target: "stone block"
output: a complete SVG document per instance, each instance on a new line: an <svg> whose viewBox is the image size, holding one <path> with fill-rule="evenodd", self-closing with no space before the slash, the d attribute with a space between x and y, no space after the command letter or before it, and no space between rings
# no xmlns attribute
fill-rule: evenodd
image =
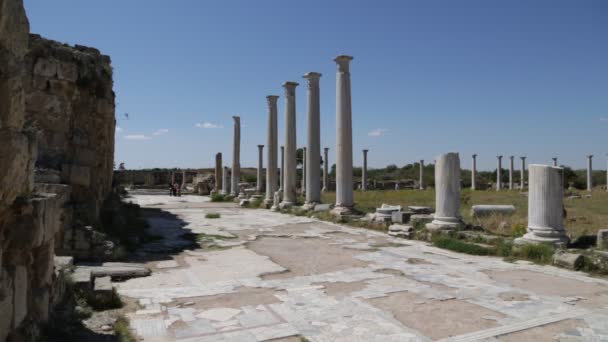
<svg viewBox="0 0 608 342"><path fill-rule="evenodd" d="M71 82L75 82L77 80L78 76L78 68L76 64L72 63L60 62L57 66L57 76L59 79L66 80Z"/></svg>
<svg viewBox="0 0 608 342"><path fill-rule="evenodd" d="M77 266L74 271L72 277L74 284L77 289L81 289L89 292L92 288L92 278L91 269L87 267L79 267Z"/></svg>
<svg viewBox="0 0 608 342"><path fill-rule="evenodd" d="M90 187L90 167L71 164L62 164L62 180L72 185L78 185L86 187Z"/></svg>
<svg viewBox="0 0 608 342"><path fill-rule="evenodd" d="M426 206L408 206L408 208L413 214L418 215L429 215L433 213L434 213L434 209L430 207Z"/></svg>
<svg viewBox="0 0 608 342"><path fill-rule="evenodd" d="M582 254L565 252L559 252L554 254L554 257L553 261L554 265L574 270L580 270L584 265L584 257Z"/></svg>
<svg viewBox="0 0 608 342"><path fill-rule="evenodd" d="M11 323L13 319L14 310L13 309L13 280L5 270L0 268L0 290L1 288L0 294L0 341L5 341L8 334L11 328Z"/></svg>
<svg viewBox="0 0 608 342"><path fill-rule="evenodd" d="M604 249L608 249L608 229L600 229L597 234L597 248Z"/></svg>
<svg viewBox="0 0 608 342"><path fill-rule="evenodd" d="M28 280L28 276L26 267L22 265L18 265L15 269L14 275L13 294L14 292L13 303L13 328L17 328L25 318L27 316L28 302L28 292L29 288Z"/></svg>
<svg viewBox="0 0 608 342"><path fill-rule="evenodd" d="M328 211L331 209L331 204L330 204L324 203L326 204L316 204L313 209L315 212Z"/></svg>
<svg viewBox="0 0 608 342"><path fill-rule="evenodd" d="M28 154L29 148L29 142L27 137L22 134L0 129L0 207L9 207L18 195L28 192L30 187L29 168L32 163L32 156Z"/></svg>
<svg viewBox="0 0 608 342"><path fill-rule="evenodd" d="M413 226L415 226L421 224L431 223L433 219L433 215L421 214L415 214L410 216L410 221L409 223Z"/></svg>
<svg viewBox="0 0 608 342"><path fill-rule="evenodd" d="M404 238L410 238L413 233L413 227L408 225L396 224L392 224L388 229L388 233L390 236Z"/></svg>
<svg viewBox="0 0 608 342"><path fill-rule="evenodd" d="M391 221L394 223L398 223L403 224L408 223L413 212L405 211L397 211L392 213L391 217Z"/></svg>
<svg viewBox="0 0 608 342"><path fill-rule="evenodd" d="M39 58L36 62L34 68L34 75L50 78L54 78L57 75L58 63L55 59Z"/></svg>
<svg viewBox="0 0 608 342"><path fill-rule="evenodd" d="M475 217L479 217L497 214L500 215L510 215L514 214L516 210L515 206L511 205L473 205L471 209L471 216Z"/></svg>

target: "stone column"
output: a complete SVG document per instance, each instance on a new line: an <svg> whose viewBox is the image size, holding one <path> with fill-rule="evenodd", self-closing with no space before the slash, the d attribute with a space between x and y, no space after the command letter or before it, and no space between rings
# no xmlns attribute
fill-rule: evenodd
<svg viewBox="0 0 608 342"><path fill-rule="evenodd" d="M221 153L216 153L215 160L215 182L216 180L215 188L215 192L218 193L223 189L223 185L222 164L222 153L220 152Z"/></svg>
<svg viewBox="0 0 608 342"><path fill-rule="evenodd" d="M476 160L477 154L473 154L472 157L472 164L471 183L471 190L476 190Z"/></svg>
<svg viewBox="0 0 608 342"><path fill-rule="evenodd" d="M185 190L186 182L186 171L182 171L182 178L181 189L184 190Z"/></svg>
<svg viewBox="0 0 608 342"><path fill-rule="evenodd" d="M223 186L221 192L223 195L227 195L231 193L230 189L231 181L230 173L230 169L226 166L227 167L223 167Z"/></svg>
<svg viewBox="0 0 608 342"><path fill-rule="evenodd" d="M324 192L328 191L329 181L328 171L329 169L328 153L329 149L330 148L326 147L325 146L324 151L323 168L324 166L323 173L323 187L322 191Z"/></svg>
<svg viewBox="0 0 608 342"><path fill-rule="evenodd" d="M362 179L361 189L362 191L366 191L367 189L367 154L369 150L368 149L364 149L362 152L363 152L363 160L362 175L361 179Z"/></svg>
<svg viewBox="0 0 608 342"><path fill-rule="evenodd" d="M258 160L257 175L256 190L259 195L263 192L263 179L262 175L263 169L263 151L264 145L257 145L258 149Z"/></svg>
<svg viewBox="0 0 608 342"><path fill-rule="evenodd" d="M278 96L274 95L269 95L267 98L268 111L267 132L267 157L266 180L266 186L265 205L271 205L274 200L274 194L277 190L277 177L278 173L277 166L277 145L278 141L277 128L277 102Z"/></svg>
<svg viewBox="0 0 608 342"><path fill-rule="evenodd" d="M309 72L303 76L307 81L307 129L306 168L306 185L305 192L306 194L305 205L312 209L316 203L320 203L320 149L320 95L319 80L322 74L314 72Z"/></svg>
<svg viewBox="0 0 608 342"><path fill-rule="evenodd" d="M513 190L514 188L514 182L513 178L514 174L514 156L510 156L509 159L510 159L509 170L509 190Z"/></svg>
<svg viewBox="0 0 608 342"><path fill-rule="evenodd" d="M240 117L236 116L233 116L234 123L233 130L233 153L231 183L231 190L230 194L235 197L239 195L239 186L238 184L240 180Z"/></svg>
<svg viewBox="0 0 608 342"><path fill-rule="evenodd" d="M175 184L175 172L171 172L171 183L172 185Z"/></svg>
<svg viewBox="0 0 608 342"><path fill-rule="evenodd" d="M516 240L517 243L522 243L529 242L536 243L540 242L561 243L567 243L568 239L563 226L563 187L561 186L563 169L551 166L534 164L529 166L528 217L528 222L527 233L521 238Z"/></svg>
<svg viewBox="0 0 608 342"><path fill-rule="evenodd" d="M558 158L556 157L554 157L552 158L553 162L553 166L556 167L558 166L558 161L557 163Z"/></svg>
<svg viewBox="0 0 608 342"><path fill-rule="evenodd" d="M498 161L497 166L497 177L496 190L499 191L502 189L501 175L502 161L502 155L498 155L500 156L497 156Z"/></svg>
<svg viewBox="0 0 608 342"><path fill-rule="evenodd" d="M297 151L296 144L296 113L295 90L299 83L293 82L285 82L283 85L285 92L285 156L283 174L283 197L279 208L287 208L294 205L296 202L296 180L297 182L296 166Z"/></svg>
<svg viewBox="0 0 608 342"><path fill-rule="evenodd" d="M526 167L525 162L526 158L527 157L523 156L521 158L520 156L521 162L521 169L520 174L521 172L520 183L520 188L522 191L525 187L525 173Z"/></svg>
<svg viewBox="0 0 608 342"><path fill-rule="evenodd" d="M352 143L352 119L351 96L351 88L349 64L353 57L341 55L333 59L337 64L336 93L336 199L335 208L331 211L336 215L348 215L352 212L352 208L354 204L353 191L353 166Z"/></svg>
<svg viewBox="0 0 608 342"><path fill-rule="evenodd" d="M606 177L606 190L608 193L608 160L607 158ZM608 158L608 153L607 156Z"/></svg>
<svg viewBox="0 0 608 342"><path fill-rule="evenodd" d="M306 147L303 147L302 158L302 173L301 190L302 194L305 194L306 190L306 181L307 155L307 151Z"/></svg>
<svg viewBox="0 0 608 342"><path fill-rule="evenodd" d="M433 221L425 226L430 230L449 230L458 228L462 223L459 212L460 208L460 162L458 153L447 153L436 157L435 171L436 210Z"/></svg>
<svg viewBox="0 0 608 342"><path fill-rule="evenodd" d="M424 173L424 160L421 159L419 162L419 190L424 190L424 177L423 179Z"/></svg>
<svg viewBox="0 0 608 342"><path fill-rule="evenodd" d="M592 183L592 161L593 155L588 155L587 158L587 191L592 191L593 184Z"/></svg>
<svg viewBox="0 0 608 342"><path fill-rule="evenodd" d="M279 191L282 193L284 189L283 182L284 184L284 169L285 165L284 160L284 148L283 144L280 148L281 164L280 168L279 185Z"/></svg>

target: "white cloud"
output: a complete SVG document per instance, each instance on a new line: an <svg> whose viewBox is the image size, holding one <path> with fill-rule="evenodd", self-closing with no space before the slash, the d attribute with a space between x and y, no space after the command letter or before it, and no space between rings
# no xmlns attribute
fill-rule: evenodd
<svg viewBox="0 0 608 342"><path fill-rule="evenodd" d="M156 131L152 134L155 136L156 136L168 133L170 131L167 129L160 129Z"/></svg>
<svg viewBox="0 0 608 342"><path fill-rule="evenodd" d="M604 117L600 117L600 121L604 122L608 122L608 118Z"/></svg>
<svg viewBox="0 0 608 342"><path fill-rule="evenodd" d="M378 137L383 135L389 130L387 129L382 128L378 128L373 130L369 132L368 131L368 136L373 137Z"/></svg>
<svg viewBox="0 0 608 342"><path fill-rule="evenodd" d="M196 123L195 126L199 128L209 129L218 128L222 128L222 126L221 125L217 125L209 122L205 122L203 123Z"/></svg>
<svg viewBox="0 0 608 342"><path fill-rule="evenodd" d="M117 132L122 132L123 130L121 127L117 126L115 128L116 133Z"/></svg>
<svg viewBox="0 0 608 342"><path fill-rule="evenodd" d="M141 134L137 134L135 135L128 135L124 136L124 139L131 140L150 140L151 138L151 137Z"/></svg>

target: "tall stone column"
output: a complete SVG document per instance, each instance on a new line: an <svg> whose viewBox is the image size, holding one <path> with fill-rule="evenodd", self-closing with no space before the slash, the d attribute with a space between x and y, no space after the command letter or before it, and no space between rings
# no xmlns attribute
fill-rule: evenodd
<svg viewBox="0 0 608 342"><path fill-rule="evenodd" d="M525 176L526 166L525 162L526 158L527 157L524 156L520 157L521 161L520 182L520 188L522 191L525 187Z"/></svg>
<svg viewBox="0 0 608 342"><path fill-rule="evenodd" d="M321 188L320 181L320 113L320 92L319 81L322 74L314 72L309 72L303 76L307 81L307 121L306 176L306 186L305 191L306 195L305 204L308 208L314 208L315 204L320 203L320 192Z"/></svg>
<svg viewBox="0 0 608 342"><path fill-rule="evenodd" d="M551 166L534 164L529 166L528 217L528 222L527 233L521 238L516 240L517 243L531 242L567 243L568 237L566 236L563 224L563 187L561 186L563 169Z"/></svg>
<svg viewBox="0 0 608 342"><path fill-rule="evenodd" d="M223 167L223 186L220 194L227 195L231 193L231 185L230 168L226 166L227 167Z"/></svg>
<svg viewBox="0 0 608 342"><path fill-rule="evenodd" d="M588 155L587 158L587 191L592 191L593 184L592 183L592 161L593 155Z"/></svg>
<svg viewBox="0 0 608 342"><path fill-rule="evenodd" d="M558 159L557 157L553 157L552 159L553 161L553 166L556 167L558 166Z"/></svg>
<svg viewBox="0 0 608 342"><path fill-rule="evenodd" d="M424 190L425 186L424 185L424 177L423 179L424 173L424 160L421 159L419 162L419 190Z"/></svg>
<svg viewBox="0 0 608 342"><path fill-rule="evenodd" d="M185 190L186 184L186 171L184 171L186 170L182 171L182 178L181 189L184 190Z"/></svg>
<svg viewBox="0 0 608 342"><path fill-rule="evenodd" d="M328 154L329 148L325 146L324 151L323 168L323 187L322 191L324 192L328 191L329 181L329 165Z"/></svg>
<svg viewBox="0 0 608 342"><path fill-rule="evenodd" d="M299 83L293 82L285 82L283 85L285 92L285 154L283 180L283 197L279 208L287 208L294 205L296 202L296 184L297 180L296 165L297 152L296 143L296 113L295 90Z"/></svg>
<svg viewBox="0 0 608 342"><path fill-rule="evenodd" d="M477 154L473 154L472 157L472 164L471 183L471 190L476 190L476 160Z"/></svg>
<svg viewBox="0 0 608 342"><path fill-rule="evenodd" d="M497 177L496 190L498 191L502 189L501 175L502 161L502 155L497 156L497 158L498 162L497 163Z"/></svg>
<svg viewBox="0 0 608 342"><path fill-rule="evenodd" d="M171 183L172 185L175 184L175 172L171 172Z"/></svg>
<svg viewBox="0 0 608 342"><path fill-rule="evenodd" d="M367 154L369 150L367 149L365 149L361 152L363 152L363 158L362 177L361 191L366 191L367 189Z"/></svg>
<svg viewBox="0 0 608 342"><path fill-rule="evenodd" d="M277 165L277 146L278 142L277 117L277 102L278 96L274 95L269 95L267 98L268 111L267 130L267 157L266 180L266 184L265 205L271 205L274 200L274 194L277 190L277 178L278 174Z"/></svg>
<svg viewBox="0 0 608 342"><path fill-rule="evenodd" d="M222 164L222 153L220 152L221 153L216 153L215 160L215 183L216 181L215 188L215 192L218 193L223 189L223 185Z"/></svg>
<svg viewBox="0 0 608 342"><path fill-rule="evenodd" d="M263 175L262 177L263 171L263 151L264 145L257 145L258 149L258 160L257 175L256 190L259 195L263 192Z"/></svg>
<svg viewBox="0 0 608 342"><path fill-rule="evenodd" d="M306 147L303 147L302 158L302 172L301 191L303 195L306 191L306 183L307 155L307 151Z"/></svg>
<svg viewBox="0 0 608 342"><path fill-rule="evenodd" d="M608 193L608 160L607 158L606 171L606 190ZM608 153L607 156L608 158Z"/></svg>
<svg viewBox="0 0 608 342"><path fill-rule="evenodd" d="M435 173L436 210L433 221L425 226L430 230L446 230L457 229L462 223L459 212L460 208L460 162L458 153L449 153L440 155L436 158Z"/></svg>
<svg viewBox="0 0 608 342"><path fill-rule="evenodd" d="M277 191L283 192L284 188L283 183L284 185L284 169L285 165L284 160L285 153L284 152L284 147L283 144L280 148L281 164L280 168L279 185L279 190ZM281 196L282 198L282 193Z"/></svg>
<svg viewBox="0 0 608 342"><path fill-rule="evenodd" d="M510 156L509 159L510 159L509 170L509 190L513 190L514 188L514 156Z"/></svg>
<svg viewBox="0 0 608 342"><path fill-rule="evenodd" d="M353 191L353 165L352 142L352 119L351 96L351 88L349 64L353 57L341 55L334 59L337 65L336 92L336 198L335 208L331 211L336 215L348 215L352 212L352 208L354 204Z"/></svg>
<svg viewBox="0 0 608 342"><path fill-rule="evenodd" d="M234 123L233 126L233 153L231 183L231 190L230 194L235 197L239 195L239 186L238 184L240 180L240 117L236 116L233 116Z"/></svg>

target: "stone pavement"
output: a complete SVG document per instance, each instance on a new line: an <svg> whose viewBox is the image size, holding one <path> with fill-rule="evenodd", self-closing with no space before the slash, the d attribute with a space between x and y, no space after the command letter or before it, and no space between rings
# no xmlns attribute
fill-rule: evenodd
<svg viewBox="0 0 608 342"><path fill-rule="evenodd" d="M526 262L508 263L498 258L463 255L435 248L423 242L397 239L374 231L346 227L303 217L297 217L261 210L239 208L231 203L213 203L196 196L173 197L145 193L133 195L132 200L150 208L159 208L177 217L149 217L153 230L168 237L168 244L178 244L183 233L192 232L214 243L204 248L186 250L159 258L152 248L143 249L142 258L148 257L152 275L115 284L121 295L137 299L141 309L128 314L133 328L145 341L425 341L435 340L466 341L608 341L608 281L549 266L538 266ZM220 213L220 219L205 219L206 213Z"/></svg>

